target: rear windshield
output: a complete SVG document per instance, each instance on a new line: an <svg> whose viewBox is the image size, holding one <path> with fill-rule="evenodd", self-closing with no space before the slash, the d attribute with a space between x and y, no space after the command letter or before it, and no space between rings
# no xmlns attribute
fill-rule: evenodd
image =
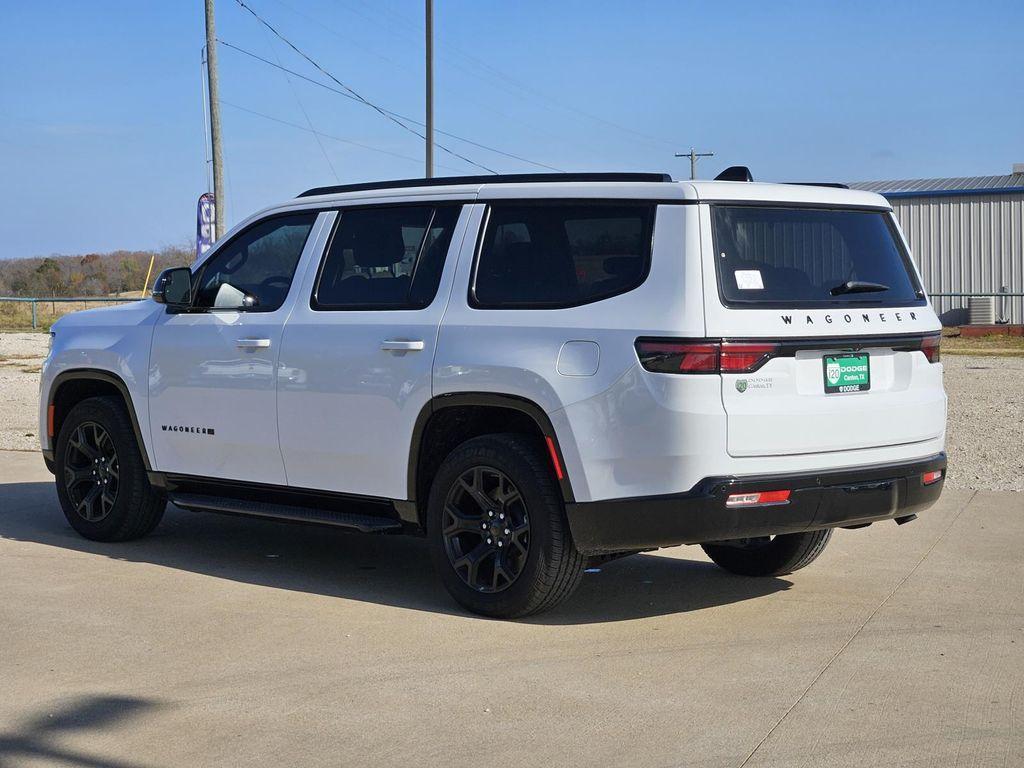
<svg viewBox="0 0 1024 768"><path fill-rule="evenodd" d="M902 306L923 304L923 294L887 213L882 212L788 207L714 205L711 210L721 299L728 306L786 307L797 306Z"/></svg>

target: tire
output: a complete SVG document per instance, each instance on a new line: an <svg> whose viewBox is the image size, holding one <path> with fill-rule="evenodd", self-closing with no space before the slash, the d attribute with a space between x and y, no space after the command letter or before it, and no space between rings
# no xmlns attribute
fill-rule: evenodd
<svg viewBox="0 0 1024 768"><path fill-rule="evenodd" d="M832 529L826 529L792 534L787 534L748 540L738 540L734 543L702 544L704 551L717 565L735 574L746 576L781 576L803 568L815 560L824 550L832 535Z"/></svg>
<svg viewBox="0 0 1024 768"><path fill-rule="evenodd" d="M494 434L471 439L453 450L441 465L430 490L427 514L427 530L433 562L447 590L457 602L474 613L500 618L517 618L549 610L572 594L581 580L586 559L576 551L568 526L559 489L539 440L516 434Z"/></svg>
<svg viewBox="0 0 1024 768"><path fill-rule="evenodd" d="M125 541L142 537L151 532L161 520L166 506L166 494L150 484L131 422L122 402L114 397L93 397L78 403L63 421L55 445L55 472L58 497L63 511L70 525L85 538L103 542Z"/></svg>

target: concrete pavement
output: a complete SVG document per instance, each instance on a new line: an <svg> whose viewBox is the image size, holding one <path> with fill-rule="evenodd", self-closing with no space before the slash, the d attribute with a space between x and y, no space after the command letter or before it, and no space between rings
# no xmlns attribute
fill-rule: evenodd
<svg viewBox="0 0 1024 768"><path fill-rule="evenodd" d="M940 504L909 525L880 524L861 531L839 531L818 562L787 578L754 580L730 576L711 565L696 546L625 558L586 576L582 589L562 608L531 620L509 624L466 615L450 601L432 572L424 542L185 512L170 508L158 531L145 540L111 546L82 540L66 525L39 455L0 451L0 765L144 766L343 765L559 766L585 764L663 766L1019 766L1024 758L1024 494L947 490Z"/></svg>

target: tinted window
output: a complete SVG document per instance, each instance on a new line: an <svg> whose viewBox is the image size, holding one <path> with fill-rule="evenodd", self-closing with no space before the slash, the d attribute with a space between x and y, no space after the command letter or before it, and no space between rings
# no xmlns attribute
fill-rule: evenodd
<svg viewBox="0 0 1024 768"><path fill-rule="evenodd" d="M445 259L459 212L459 207L410 206L358 209L342 212L324 262L313 300L314 309L394 309L427 307L433 300L437 291Z"/></svg>
<svg viewBox="0 0 1024 768"><path fill-rule="evenodd" d="M921 303L916 281L887 214L881 212L751 206L713 206L712 213L719 283L722 297L726 304L740 305L827 306L840 305L889 306Z"/></svg>
<svg viewBox="0 0 1024 768"><path fill-rule="evenodd" d="M247 309L271 311L280 307L286 298L297 263L316 217L316 211L271 218L253 225L238 235L215 254L200 268L194 306L200 308Z"/></svg>
<svg viewBox="0 0 1024 768"><path fill-rule="evenodd" d="M515 308L571 306L595 301L631 290L644 282L649 266L654 208L651 204L534 204L498 204L492 206L477 265L472 297L474 306Z"/></svg>

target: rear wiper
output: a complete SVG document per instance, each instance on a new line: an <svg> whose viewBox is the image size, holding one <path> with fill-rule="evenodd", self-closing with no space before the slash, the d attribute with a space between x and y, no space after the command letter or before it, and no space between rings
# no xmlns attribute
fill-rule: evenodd
<svg viewBox="0 0 1024 768"><path fill-rule="evenodd" d="M834 287L830 291L830 295L835 296L851 293L863 293L887 291L891 288L884 284L873 282L849 280L844 283Z"/></svg>

